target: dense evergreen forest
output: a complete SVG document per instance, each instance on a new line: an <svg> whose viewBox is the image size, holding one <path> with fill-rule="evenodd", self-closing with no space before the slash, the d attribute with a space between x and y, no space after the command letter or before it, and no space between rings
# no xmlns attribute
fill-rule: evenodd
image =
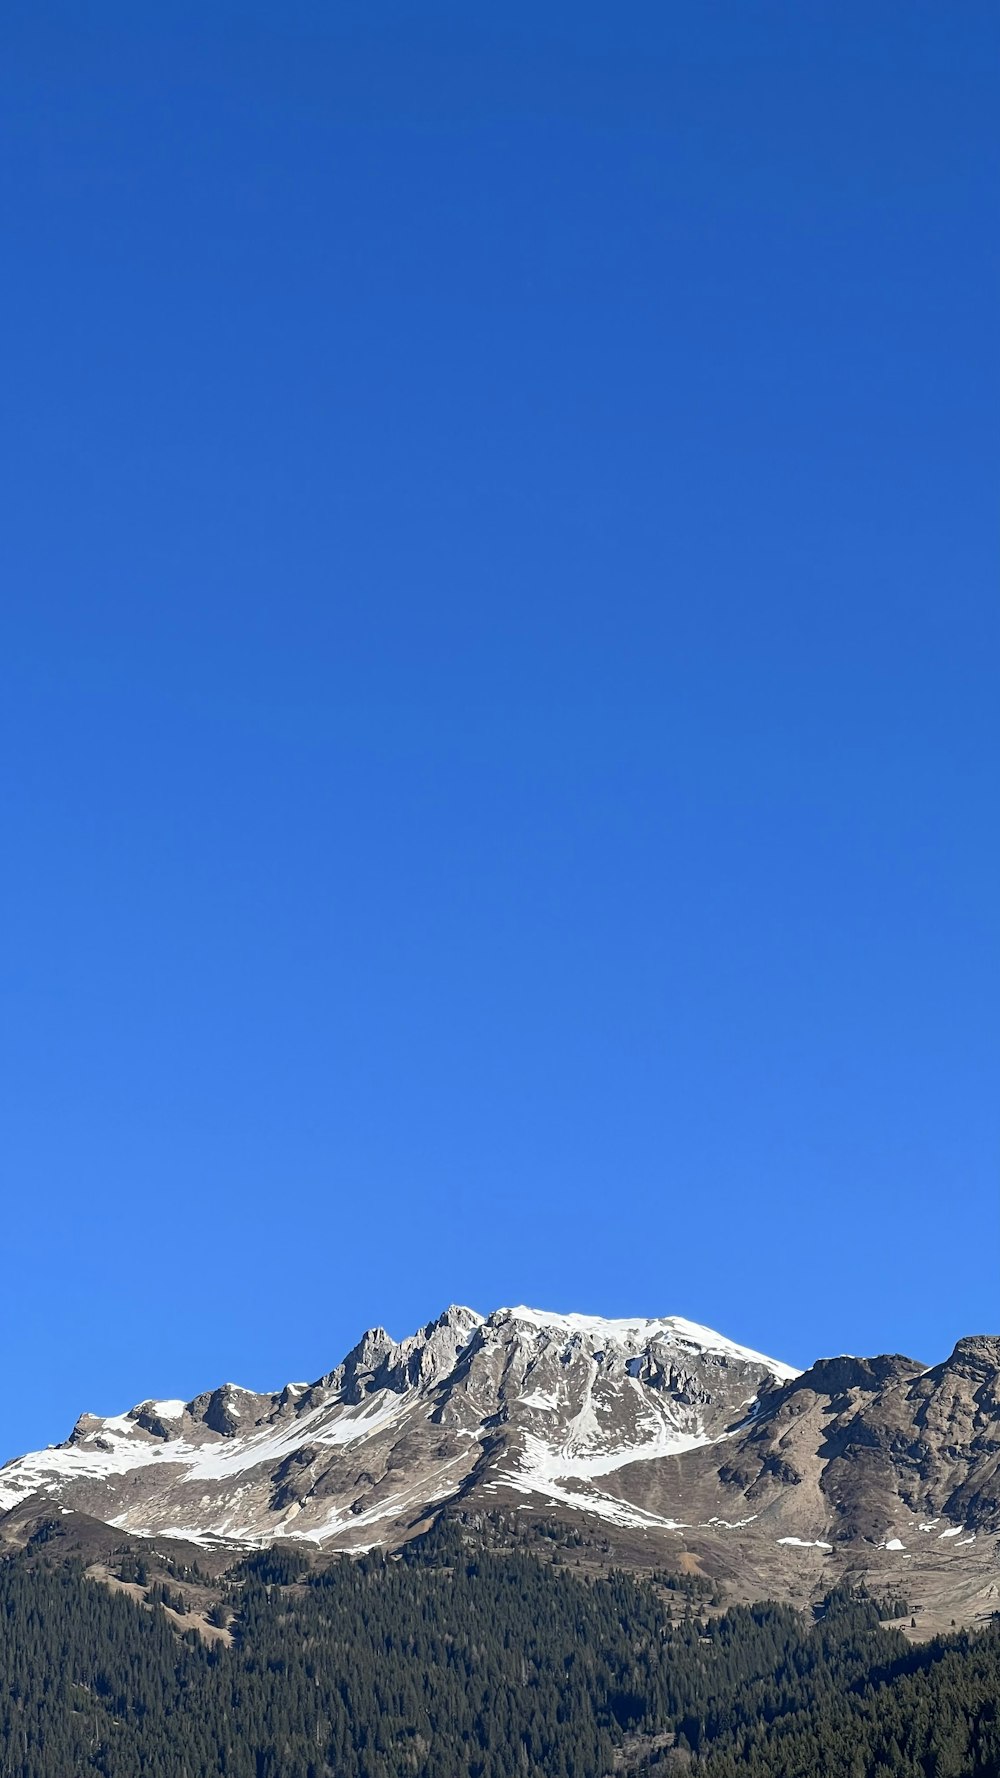
<svg viewBox="0 0 1000 1778"><path fill-rule="evenodd" d="M472 1547L454 1528L434 1535L400 1558L341 1559L317 1571L291 1553L261 1553L216 1582L189 1569L178 1578L198 1585L198 1629L187 1588L149 1573L143 1559L122 1551L116 1569L132 1591L113 1591L55 1553L42 1534L30 1548L0 1561L0 1778L69 1778L70 1774L139 1778L595 1778L638 1771L717 1778L996 1778L1000 1771L1000 1633L961 1634L916 1646L881 1625L874 1601L848 1592L832 1593L813 1621L779 1604L718 1611L698 1582L678 1590L621 1574L588 1578L563 1557L554 1564L530 1551Z"/></svg>

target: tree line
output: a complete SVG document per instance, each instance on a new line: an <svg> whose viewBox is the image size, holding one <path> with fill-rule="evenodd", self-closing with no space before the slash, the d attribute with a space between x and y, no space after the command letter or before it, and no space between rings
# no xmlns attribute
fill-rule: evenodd
<svg viewBox="0 0 1000 1778"><path fill-rule="evenodd" d="M99 1584L45 1541L0 1561L0 1778L441 1778L607 1778L612 1772L685 1770L695 1778L991 1778L1000 1773L1000 1634L961 1633L916 1647L880 1622L880 1606L861 1592L833 1592L814 1620L776 1603L715 1612L692 1586L689 1596L619 1572L593 1578L522 1548L495 1548L444 1526L400 1557L342 1558L317 1571L291 1550L266 1551L242 1561L221 1581L197 1573L202 1602L233 1639L208 1641L158 1607L185 1599L140 1557L122 1555L121 1570L145 1591L144 1603Z"/></svg>

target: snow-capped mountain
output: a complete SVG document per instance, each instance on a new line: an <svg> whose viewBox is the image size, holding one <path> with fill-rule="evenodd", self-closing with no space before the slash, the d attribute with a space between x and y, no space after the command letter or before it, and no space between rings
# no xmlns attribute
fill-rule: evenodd
<svg viewBox="0 0 1000 1778"><path fill-rule="evenodd" d="M229 1384L190 1400L148 1401L112 1418L82 1415L67 1443L17 1459L0 1469L0 1539L42 1514L83 1514L128 1533L231 1548L296 1538L327 1552L399 1545L449 1507L475 1517L499 1508L575 1521L643 1562L672 1551L718 1575L741 1576L751 1597L790 1591L801 1574L828 1585L830 1561L853 1571L870 1560L940 1578L940 1594L953 1593L958 1563L976 1600L993 1598L1000 1517L1000 1338L983 1336L960 1341L950 1359L929 1369L901 1356L823 1359L802 1373L681 1318L616 1320L503 1308L486 1317L454 1306L422 1330L397 1344L381 1328L368 1332L337 1368L316 1381L261 1394Z"/></svg>
<svg viewBox="0 0 1000 1778"><path fill-rule="evenodd" d="M487 1317L454 1306L418 1333L397 1344L381 1329L369 1331L336 1369L312 1384L292 1383L276 1394L260 1394L229 1384L191 1400L149 1401L108 1419L82 1415L66 1444L15 1460L0 1471L0 1512L38 1493L128 1531L246 1542L297 1536L332 1548L397 1538L439 1504L475 1488L485 1503L515 1497L590 1512L620 1524L670 1527L671 1516L630 1503L615 1479L626 1466L655 1465L718 1439L751 1415L761 1393L796 1375L792 1369L683 1319L619 1321L505 1308Z"/></svg>

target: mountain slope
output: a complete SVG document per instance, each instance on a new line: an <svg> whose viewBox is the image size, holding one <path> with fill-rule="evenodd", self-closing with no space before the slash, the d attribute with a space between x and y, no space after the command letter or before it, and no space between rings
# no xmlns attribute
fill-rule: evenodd
<svg viewBox="0 0 1000 1778"><path fill-rule="evenodd" d="M835 1537L906 1542L936 1533L939 1541L1000 1531L1000 1338L981 1336L959 1341L949 1360L927 1370L905 1357L887 1355L869 1360L845 1357L823 1360L763 1401L754 1423L727 1453L720 1479L764 1512L793 1493L808 1524L825 1515Z"/></svg>
<svg viewBox="0 0 1000 1778"><path fill-rule="evenodd" d="M470 1515L524 1512L575 1520L636 1563L685 1560L737 1583L747 1597L817 1592L838 1572L871 1571L927 1576L937 1598L994 1599L1000 1515L1000 1339L984 1336L960 1341L950 1359L928 1369L902 1356L822 1359L803 1374L678 1317L624 1322L507 1308L487 1317L455 1306L412 1337L396 1343L381 1329L370 1330L336 1369L314 1382L263 1395L229 1385L187 1401L148 1401L117 1417L82 1416L66 1444L16 1460L0 1470L0 1533L11 1535L20 1515L54 1510L84 1514L127 1533L239 1546L296 1538L328 1551L399 1545L446 1507Z"/></svg>
<svg viewBox="0 0 1000 1778"><path fill-rule="evenodd" d="M444 1525L396 1561L310 1563L297 1551L261 1551L227 1567L221 1582L168 1556L117 1549L112 1564L87 1576L52 1536L0 1561L0 1772L25 1778L331 1778L604 1778L657 1773L663 1778L856 1778L859 1773L895 1778L995 1778L1000 1766L1000 1636L964 1633L911 1647L899 1629L880 1628L880 1603L842 1588L806 1614L775 1603L714 1613L704 1583L668 1589L636 1578L582 1574L531 1533L499 1550L469 1526Z"/></svg>

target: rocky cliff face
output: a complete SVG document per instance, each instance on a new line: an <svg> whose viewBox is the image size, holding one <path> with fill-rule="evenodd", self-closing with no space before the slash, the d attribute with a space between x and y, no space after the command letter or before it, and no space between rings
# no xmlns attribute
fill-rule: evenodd
<svg viewBox="0 0 1000 1778"><path fill-rule="evenodd" d="M948 1360L928 1370L905 1357L885 1355L871 1360L845 1357L823 1360L763 1400L753 1426L730 1442L719 1471L720 1481L762 1512L792 1511L805 1528L838 1540L899 1538L902 1528L926 1536L931 1525L946 1539L958 1526L964 1536L1000 1531L1000 1339L986 1336L961 1340Z"/></svg>
<svg viewBox="0 0 1000 1778"><path fill-rule="evenodd" d="M30 1500L92 1516L127 1532L236 1545L299 1537L330 1551L398 1543L449 1504L474 1513L496 1508L546 1512L674 1550L680 1546L727 1569L749 1568L773 1591L771 1561L823 1565L873 1550L901 1565L984 1562L1000 1531L1000 1339L986 1336L962 1340L948 1360L928 1370L903 1356L822 1359L803 1374L681 1319L614 1321L517 1309L482 1316L455 1306L411 1338L395 1343L383 1329L369 1331L337 1368L316 1381L262 1394L227 1385L188 1401L148 1401L117 1417L82 1416L66 1444L16 1460L0 1471L0 1511L13 1513Z"/></svg>

